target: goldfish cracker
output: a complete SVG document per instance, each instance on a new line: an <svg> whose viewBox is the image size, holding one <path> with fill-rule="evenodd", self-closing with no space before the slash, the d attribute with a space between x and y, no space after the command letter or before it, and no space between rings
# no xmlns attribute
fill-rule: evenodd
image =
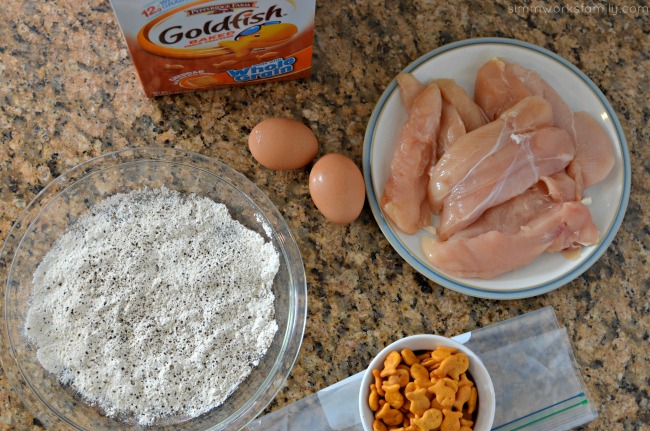
<svg viewBox="0 0 650 431"><path fill-rule="evenodd" d="M471 428L474 424L475 423L471 420L468 420L461 417L460 420L461 430L463 426L464 427Z"/></svg>
<svg viewBox="0 0 650 431"><path fill-rule="evenodd" d="M462 413L449 410L445 409L443 412L444 418L440 426L440 431L459 431L461 426L460 421L462 417Z"/></svg>
<svg viewBox="0 0 650 431"><path fill-rule="evenodd" d="M395 409L399 409L403 406L404 402L404 396L400 392L400 387L398 383L390 385L384 384L382 389L384 390L385 394L385 400L391 407Z"/></svg>
<svg viewBox="0 0 650 431"><path fill-rule="evenodd" d="M445 378L441 380L443 380L446 386L451 387L456 394L458 390L458 385L457 381L449 378Z"/></svg>
<svg viewBox="0 0 650 431"><path fill-rule="evenodd" d="M413 422L418 430L423 431L432 431L437 429L441 426L443 414L439 410L435 409L430 409L425 411L421 417L413 420Z"/></svg>
<svg viewBox="0 0 650 431"><path fill-rule="evenodd" d="M373 431L386 431L388 430L387 426L380 420L376 419L373 422Z"/></svg>
<svg viewBox="0 0 650 431"><path fill-rule="evenodd" d="M110 0L125 38L145 93L149 97L199 90L310 77L311 71L315 5L315 0L260 0L244 2L212 0Z"/></svg>
<svg viewBox="0 0 650 431"><path fill-rule="evenodd" d="M452 348L446 349L438 348L433 352L431 354L431 358L437 362L441 362L455 352L456 349Z"/></svg>
<svg viewBox="0 0 650 431"><path fill-rule="evenodd" d="M402 369L406 371L408 373L410 373L410 366L406 365L403 361L397 368L398 370Z"/></svg>
<svg viewBox="0 0 650 431"><path fill-rule="evenodd" d="M409 367L414 364L420 362L420 360L416 357L414 353L411 349L405 348L400 352L402 357L403 362Z"/></svg>
<svg viewBox="0 0 650 431"><path fill-rule="evenodd" d="M461 411L464 405L469 399L471 395L471 387L466 385L465 386L459 387L456 393L456 400L453 404L453 406L456 410Z"/></svg>
<svg viewBox="0 0 650 431"><path fill-rule="evenodd" d="M466 372L469 366L469 360L466 354L459 353L450 356L444 359L436 370L434 370L434 373L437 377L442 378L448 375L457 381L460 379L460 375Z"/></svg>
<svg viewBox="0 0 650 431"><path fill-rule="evenodd" d="M476 410L478 393L476 388L472 386L470 396L467 402L467 411L470 415L471 414Z"/></svg>
<svg viewBox="0 0 650 431"><path fill-rule="evenodd" d="M410 375L409 371L398 367L396 370L396 374L392 376L389 377L389 380L394 379L396 379L400 386L400 387L404 387L409 383L410 379Z"/></svg>
<svg viewBox="0 0 650 431"><path fill-rule="evenodd" d="M467 378L467 377L466 373L462 373L460 376L460 378L458 384L459 387L466 386L473 386L473 382Z"/></svg>
<svg viewBox="0 0 650 431"><path fill-rule="evenodd" d="M406 399L404 402L404 403L401 408L400 406L400 411L401 411L406 414L410 413L410 407L411 403L410 400Z"/></svg>
<svg viewBox="0 0 650 431"><path fill-rule="evenodd" d="M379 409L379 395L376 388L375 384L371 384L371 390L369 398L369 405L372 411L378 411Z"/></svg>
<svg viewBox="0 0 650 431"><path fill-rule="evenodd" d="M434 398L433 398L430 403L431 407L441 411L445 408Z"/></svg>
<svg viewBox="0 0 650 431"><path fill-rule="evenodd" d="M408 399L411 403L410 406L410 412L417 416L422 416L426 410L430 408L430 402L426 394L426 389L422 388L409 393L406 395Z"/></svg>
<svg viewBox="0 0 650 431"><path fill-rule="evenodd" d="M456 391L450 384L449 386L447 381L440 379L436 384L429 387L428 391L435 394L435 398L438 403L442 406L446 408L451 407L456 400Z"/></svg>
<svg viewBox="0 0 650 431"><path fill-rule="evenodd" d="M396 409L391 409L388 403L385 403L382 407L375 415L375 419L379 419L389 426L395 426L400 425L403 421L403 413Z"/></svg>
<svg viewBox="0 0 650 431"><path fill-rule="evenodd" d="M374 384L379 395L383 397L385 394L382 388L383 384L383 380L380 375L380 371L378 370L373 370L372 373L375 379L375 383Z"/></svg>
<svg viewBox="0 0 650 431"><path fill-rule="evenodd" d="M400 363L402 357L396 352L390 352L384 361L384 368L381 372L379 376L384 377L393 375L397 373L397 367Z"/></svg>
<svg viewBox="0 0 650 431"><path fill-rule="evenodd" d="M429 373L425 367L418 363L412 365L410 370L410 374L416 384L416 387L421 388L425 388L431 386L431 379L430 381Z"/></svg>
<svg viewBox="0 0 650 431"><path fill-rule="evenodd" d="M440 364L441 363L432 357L426 359L421 362L421 365L427 369L428 370L433 370L439 367Z"/></svg>
<svg viewBox="0 0 650 431"><path fill-rule="evenodd" d="M406 395L407 394L416 390L417 388L415 382L409 382L405 387L404 391Z"/></svg>

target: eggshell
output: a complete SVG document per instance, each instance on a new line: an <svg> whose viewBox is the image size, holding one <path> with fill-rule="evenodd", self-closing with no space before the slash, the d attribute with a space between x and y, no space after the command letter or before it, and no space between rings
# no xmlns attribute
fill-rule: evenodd
<svg viewBox="0 0 650 431"><path fill-rule="evenodd" d="M251 153L258 162L269 169L278 170L291 170L303 167L313 160L318 150L318 142L312 130L302 123L288 118L268 118L256 125L252 130L249 136L248 143Z"/></svg>
<svg viewBox="0 0 650 431"><path fill-rule="evenodd" d="M345 156L331 152L319 159L314 165L310 173L309 184L309 189L312 200L318 209L328 220L340 224L347 224L353 221L360 215L365 201L365 184L360 170L352 160Z"/></svg>

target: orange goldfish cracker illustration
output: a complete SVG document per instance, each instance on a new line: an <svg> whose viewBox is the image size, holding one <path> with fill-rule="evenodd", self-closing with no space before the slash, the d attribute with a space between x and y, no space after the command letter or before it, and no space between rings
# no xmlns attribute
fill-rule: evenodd
<svg viewBox="0 0 650 431"><path fill-rule="evenodd" d="M185 88L204 88L214 86L220 84L219 80L216 76L210 75L197 75L191 76L185 78L180 81L180 85Z"/></svg>
<svg viewBox="0 0 650 431"><path fill-rule="evenodd" d="M298 29L295 25L287 23L282 23L278 21L271 21L260 25L256 25L248 28L239 33L233 41L223 41L219 42L219 46L231 50L237 59L250 55L251 51L255 49L262 49L278 45L289 40L298 33Z"/></svg>

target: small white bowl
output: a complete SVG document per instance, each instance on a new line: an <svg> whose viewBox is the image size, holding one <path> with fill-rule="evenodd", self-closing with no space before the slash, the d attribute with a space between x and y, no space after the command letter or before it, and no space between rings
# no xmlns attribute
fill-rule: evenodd
<svg viewBox="0 0 650 431"><path fill-rule="evenodd" d="M473 431L490 431L495 415L495 393L491 378L485 366L476 354L462 344L446 337L428 334L421 334L403 338L394 342L383 349L373 360L363 375L359 397L359 411L364 431L373 431L372 423L374 419L374 414L370 408L368 402L370 391L370 385L375 382L371 370L383 368L383 362L391 351L400 351L406 347L413 351L424 350L433 350L438 346L447 346L456 348L460 352L465 353L469 358L469 372L478 392L478 411L475 423L473 427Z"/></svg>

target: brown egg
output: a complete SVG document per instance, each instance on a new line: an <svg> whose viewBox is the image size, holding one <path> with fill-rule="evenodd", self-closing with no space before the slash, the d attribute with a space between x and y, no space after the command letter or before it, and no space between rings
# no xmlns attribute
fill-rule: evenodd
<svg viewBox="0 0 650 431"><path fill-rule="evenodd" d="M310 173L309 184L309 190L313 201L317 208L328 220L340 224L347 224L353 221L360 215L365 199L365 184L360 170L352 160L340 154L330 153L319 159L314 165Z"/></svg>
<svg viewBox="0 0 650 431"><path fill-rule="evenodd" d="M318 143L314 134L309 127L295 120L287 118L268 118L256 125L251 132L248 141L249 148L254 158L265 167L275 170L289 170L301 168L313 160L318 150Z"/></svg>

